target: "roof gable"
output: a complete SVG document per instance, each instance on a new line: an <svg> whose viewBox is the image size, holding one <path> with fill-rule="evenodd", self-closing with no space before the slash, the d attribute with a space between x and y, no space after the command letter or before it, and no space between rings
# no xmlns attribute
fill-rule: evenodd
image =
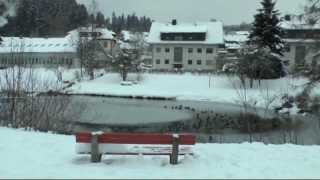
<svg viewBox="0 0 320 180"><path fill-rule="evenodd" d="M223 28L222 23L217 21L218 22L210 22L188 23L178 23L177 25L173 25L169 23L165 23L153 22L150 31L147 41L148 43L153 44L178 44L176 43L183 44L222 44L224 43L223 32ZM203 41L181 41L183 40L171 41L161 40L161 33L205 33L206 35L205 40Z"/></svg>

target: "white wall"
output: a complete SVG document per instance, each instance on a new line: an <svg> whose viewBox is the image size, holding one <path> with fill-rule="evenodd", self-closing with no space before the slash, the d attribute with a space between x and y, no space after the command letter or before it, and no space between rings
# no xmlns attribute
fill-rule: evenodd
<svg viewBox="0 0 320 180"><path fill-rule="evenodd" d="M183 69L188 70L195 70L199 69L204 70L215 70L216 68L217 51L218 47L217 45L176 45L166 44L164 45L154 45L152 46L153 58L152 57L153 65L154 69L173 69L173 64L179 64L174 62L174 48L177 47L182 47L183 49L183 61L181 64L183 64ZM213 48L213 53L211 54L207 54L206 51L207 48ZM207 60L211 60L212 61L212 65L207 65ZM189 54L188 50L189 48L193 48L193 52ZM198 48L202 48L202 53L198 53L197 50ZM170 49L169 53L165 52L165 48L169 48ZM165 64L165 59L169 59L169 64ZM192 60L192 65L188 65L188 60ZM201 65L197 65L197 60L201 60ZM161 53L157 52L157 48L161 48ZM160 64L156 64L157 59L160 59Z"/></svg>

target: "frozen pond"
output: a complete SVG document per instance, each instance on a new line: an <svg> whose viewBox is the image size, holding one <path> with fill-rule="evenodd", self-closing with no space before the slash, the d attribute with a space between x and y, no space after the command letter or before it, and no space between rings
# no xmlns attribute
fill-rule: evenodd
<svg viewBox="0 0 320 180"><path fill-rule="evenodd" d="M192 112L183 109L178 111L177 107L180 106L194 108L200 111L213 111L218 113L239 114L241 107L237 105L225 103L219 103L208 101L171 101L130 99L120 98L92 97L93 96L73 96L72 100L71 107L80 106L80 104L85 104L85 108L81 113L81 118L77 121L79 122L91 124L116 125L141 125L152 124L167 123L188 120L192 119L193 115ZM262 116L264 111L260 109L256 109ZM272 113L268 113L268 115L272 115Z"/></svg>

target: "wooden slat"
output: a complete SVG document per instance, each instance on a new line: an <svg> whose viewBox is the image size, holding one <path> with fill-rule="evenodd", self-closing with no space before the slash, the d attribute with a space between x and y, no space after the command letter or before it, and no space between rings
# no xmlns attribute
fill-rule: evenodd
<svg viewBox="0 0 320 180"><path fill-rule="evenodd" d="M156 134L146 133L142 134L124 133L105 133L101 135L100 135L98 139L99 144L100 143L104 143L123 144L172 144L172 134ZM195 143L195 136L191 134L180 134L179 137L179 144L184 145L194 145ZM79 143L90 143L91 141L91 134L89 133L77 133L76 136L76 142Z"/></svg>

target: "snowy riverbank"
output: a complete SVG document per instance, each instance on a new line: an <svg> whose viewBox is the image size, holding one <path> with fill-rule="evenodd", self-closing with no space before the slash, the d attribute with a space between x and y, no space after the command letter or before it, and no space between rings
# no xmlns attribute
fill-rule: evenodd
<svg viewBox="0 0 320 180"><path fill-rule="evenodd" d="M164 156L149 157L129 156L103 156L102 163L94 164L90 163L90 157L85 155L77 155L75 152L75 141L74 136L69 136L32 132L28 132L6 128L0 128L0 157L1 161L0 172L0 178L99 178L112 178L110 179L122 178L216 178L320 178L320 172L317 170L320 165L320 146L275 145L266 145L259 143L247 144L196 144L194 148L195 157L180 158L180 164L176 166L171 166L168 162L168 157Z"/></svg>

